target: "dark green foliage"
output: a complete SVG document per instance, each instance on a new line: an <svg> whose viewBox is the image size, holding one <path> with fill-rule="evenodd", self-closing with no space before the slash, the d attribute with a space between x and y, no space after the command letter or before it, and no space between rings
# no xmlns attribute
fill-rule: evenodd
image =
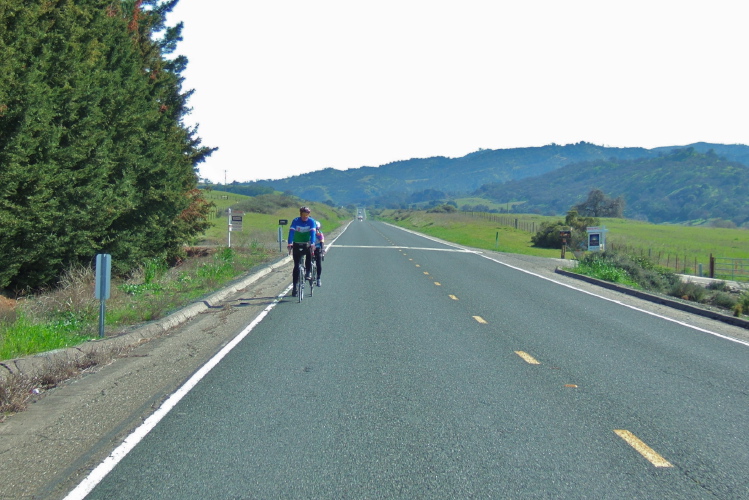
<svg viewBox="0 0 749 500"><path fill-rule="evenodd" d="M654 222L680 222L717 217L728 220L739 226L749 221L749 183L743 182L749 175L749 166L722 159L714 154L697 152L694 148L685 148L658 157L624 160L615 158L571 164L539 177L485 185L475 193L499 203L515 201L525 201L521 208L526 212L559 213L573 205L586 206L586 201L581 199L594 188L627 202L621 214L626 217Z"/></svg>
<svg viewBox="0 0 749 500"><path fill-rule="evenodd" d="M156 0L119 3L101 0L16 2L0 0L0 228L0 288L34 288L54 283L63 270L76 263L88 264L97 253L111 253L115 270L126 271L150 257L174 258L188 239L204 229L208 205L196 188L195 167L213 151L201 146L195 131L181 125L190 92L181 92L183 57L168 61L163 57L178 41L181 27L169 29L160 40L155 36L163 30L163 15L177 3Z"/></svg>
<svg viewBox="0 0 749 500"><path fill-rule="evenodd" d="M582 250L586 249L587 235L587 227L591 227L599 225L599 219L592 217L580 217L577 211L573 208L567 214L564 221L550 222L541 223L539 231L530 238L534 246L542 248L562 248L562 239L560 235L560 231L570 231L571 235L567 240L567 247L573 250Z"/></svg>
<svg viewBox="0 0 749 500"><path fill-rule="evenodd" d="M598 189L594 189L588 194L588 198L583 202L573 207L580 215L590 217L608 217L621 218L625 205L623 198L619 197L615 199L611 199Z"/></svg>
<svg viewBox="0 0 749 500"><path fill-rule="evenodd" d="M429 213L452 213L457 212L457 208L453 205L449 204L444 204L433 207L426 211Z"/></svg>

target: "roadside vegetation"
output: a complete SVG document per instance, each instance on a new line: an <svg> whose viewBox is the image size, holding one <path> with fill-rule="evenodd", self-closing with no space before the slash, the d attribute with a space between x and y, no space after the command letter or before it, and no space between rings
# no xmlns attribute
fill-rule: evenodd
<svg viewBox="0 0 749 500"><path fill-rule="evenodd" d="M212 226L204 236L185 249L185 258L170 267L164 259L150 258L128 273L113 276L110 298L106 301L105 336L114 336L132 326L159 319L201 298L254 271L260 266L286 256L285 247L279 252L278 233L278 219L293 219L302 200L286 195L263 195L262 201L214 191L207 193L207 198L215 197L217 215L212 218ZM99 320L100 302L94 296L95 270L90 266L76 266L63 273L55 287L33 293L25 293L13 298L0 296L0 361L74 346L99 337ZM23 409L36 392L53 387L77 374L108 362L122 353L122 348L110 349L100 348L79 358L59 361L37 374L8 374L6 368L0 379L0 422L3 415ZM323 204L309 203L328 233L353 216L351 211L335 209ZM232 232L232 247L227 247L228 220L225 216L228 208L245 211L242 232ZM260 206L266 213L250 212ZM287 228L283 228L283 236L285 240Z"/></svg>

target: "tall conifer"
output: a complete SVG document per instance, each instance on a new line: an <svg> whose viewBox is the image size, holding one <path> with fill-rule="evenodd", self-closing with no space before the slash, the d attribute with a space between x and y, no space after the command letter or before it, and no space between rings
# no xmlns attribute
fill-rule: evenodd
<svg viewBox="0 0 749 500"><path fill-rule="evenodd" d="M125 271L149 257L177 256L184 242L205 228L206 203L196 191L195 167L214 150L201 146L196 130L187 128L182 121L190 93L181 90L185 58L165 59L180 38L180 26L165 30L164 17L178 2L90 0L29 1L17 6L13 0L0 0L0 288L36 287L52 283L65 268L75 263L89 263L96 253L111 252L116 269ZM156 38L164 30L165 37Z"/></svg>

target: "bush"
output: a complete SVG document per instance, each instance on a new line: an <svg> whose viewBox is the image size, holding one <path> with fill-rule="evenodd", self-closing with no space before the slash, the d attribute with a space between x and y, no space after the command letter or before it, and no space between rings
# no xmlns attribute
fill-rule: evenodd
<svg viewBox="0 0 749 500"><path fill-rule="evenodd" d="M583 269L590 263L597 261L596 266L601 266L605 265L609 267L619 269L625 273L631 281L644 289L653 291L666 292L679 282L679 278L672 272L656 265L646 257L634 256L609 250L601 253L594 253L586 255L580 262L579 266Z"/></svg>
<svg viewBox="0 0 749 500"><path fill-rule="evenodd" d="M727 309L733 309L737 304L739 302L737 298L732 294L721 291L712 296L712 303L717 306Z"/></svg>
<svg viewBox="0 0 749 500"><path fill-rule="evenodd" d="M668 294L672 296L691 301L700 303L704 302L707 292L705 288L699 285L692 283L688 283L678 282L669 290Z"/></svg>

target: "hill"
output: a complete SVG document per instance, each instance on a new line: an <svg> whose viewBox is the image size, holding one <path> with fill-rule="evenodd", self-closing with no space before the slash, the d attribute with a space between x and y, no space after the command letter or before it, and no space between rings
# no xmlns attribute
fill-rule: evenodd
<svg viewBox="0 0 749 500"><path fill-rule="evenodd" d="M488 150L480 150L459 158L436 157L398 161L376 167L367 166L342 171L331 168L278 180L262 180L247 185L266 186L278 191L289 191L301 198L340 205L357 204L395 206L457 196L473 192L486 184L496 184L536 177L575 163L612 159L629 160L644 158L655 158L675 148L669 147L651 149L639 148L613 148L581 142L562 146L554 144L540 147ZM711 149L728 160L749 162L749 146L698 143L690 146L697 152L706 153Z"/></svg>
<svg viewBox="0 0 749 500"><path fill-rule="evenodd" d="M540 176L502 183L487 184L476 191L475 195L487 198L499 203L523 200L522 211L546 214L560 214L584 200L592 189L599 189L611 198L622 197L625 202L624 217L657 223L668 222L674 223L717 218L729 220L740 226L749 223L749 184L742 181L749 176L749 167L720 157L713 152L700 153L693 146L656 157L631 160L610 159L575 163Z"/></svg>

